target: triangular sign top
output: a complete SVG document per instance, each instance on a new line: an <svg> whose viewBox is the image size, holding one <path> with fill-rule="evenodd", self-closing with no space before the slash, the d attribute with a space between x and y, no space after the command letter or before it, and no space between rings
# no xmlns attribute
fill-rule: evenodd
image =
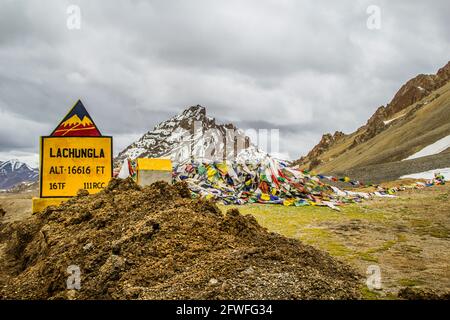
<svg viewBox="0 0 450 320"><path fill-rule="evenodd" d="M52 133L51 136L101 136L101 134L91 117L84 106L79 99L59 124Z"/></svg>

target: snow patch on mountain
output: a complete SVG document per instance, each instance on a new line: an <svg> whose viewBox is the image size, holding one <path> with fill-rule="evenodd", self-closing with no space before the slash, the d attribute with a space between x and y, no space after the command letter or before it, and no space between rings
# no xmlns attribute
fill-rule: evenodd
<svg viewBox="0 0 450 320"><path fill-rule="evenodd" d="M445 150L449 148L450 148L450 135L447 136L431 144L403 160L408 160L436 154L440 153Z"/></svg>
<svg viewBox="0 0 450 320"><path fill-rule="evenodd" d="M384 124L387 125L392 122L406 115L404 114L402 114L398 116L390 119L388 120L383 121Z"/></svg>
<svg viewBox="0 0 450 320"><path fill-rule="evenodd" d="M435 174L439 174L443 175L445 180L448 181L450 178L450 168L437 168L439 169L435 169L427 171L405 175L400 177L400 179L422 179L429 180L434 178Z"/></svg>

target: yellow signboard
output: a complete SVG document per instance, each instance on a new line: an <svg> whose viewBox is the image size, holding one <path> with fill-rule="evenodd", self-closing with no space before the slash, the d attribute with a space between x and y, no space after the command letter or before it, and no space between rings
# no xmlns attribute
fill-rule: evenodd
<svg viewBox="0 0 450 320"><path fill-rule="evenodd" d="M112 137L103 136L93 137L69 137L50 136L46 137L41 137L41 150L40 154L41 158L40 169L40 198L53 197L67 197L76 196L78 189L85 189L92 193L96 193L105 188L112 176Z"/></svg>

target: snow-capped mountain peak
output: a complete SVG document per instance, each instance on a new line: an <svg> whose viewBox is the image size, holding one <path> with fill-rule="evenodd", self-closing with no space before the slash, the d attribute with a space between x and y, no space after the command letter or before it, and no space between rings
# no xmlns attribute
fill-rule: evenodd
<svg viewBox="0 0 450 320"><path fill-rule="evenodd" d="M139 139L123 150L116 159L116 163L120 163L126 158L134 159L140 157L162 157L169 158L175 163L183 163L192 160L211 161L233 160L251 162L257 162L268 155L256 147L244 133L243 131L237 128L232 123L224 124L220 124L216 123L215 119L207 116L205 107L198 105L189 107L179 114L171 118L156 125L153 130L146 133Z"/></svg>
<svg viewBox="0 0 450 320"><path fill-rule="evenodd" d="M0 170L5 170L16 171L22 168L26 170L28 170L32 171L33 169L28 164L18 161L20 160L15 159L11 159L11 160L0 162Z"/></svg>
<svg viewBox="0 0 450 320"><path fill-rule="evenodd" d="M37 181L39 174L38 169L32 168L28 165L16 159L12 159L4 162L0 162L0 189L8 189L20 183L25 182L32 182Z"/></svg>
<svg viewBox="0 0 450 320"><path fill-rule="evenodd" d="M199 120L205 117L206 117L206 108L200 105L195 105L197 106L191 106L186 109L178 116L176 117L184 118L188 118L192 119Z"/></svg>

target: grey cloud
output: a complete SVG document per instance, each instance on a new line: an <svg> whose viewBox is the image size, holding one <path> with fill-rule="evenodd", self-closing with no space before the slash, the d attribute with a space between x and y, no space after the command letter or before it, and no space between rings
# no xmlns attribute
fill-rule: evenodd
<svg viewBox="0 0 450 320"><path fill-rule="evenodd" d="M387 103L404 82L419 73L432 73L449 61L450 27L447 21L450 4L445 0L433 1L433 5L422 1L296 1L292 0L238 1L137 1L103 2L80 0L68 1L46 1L5 0L0 3L0 109L2 116L0 151L9 155L15 150L29 151L38 149L37 136L48 134L77 99L81 98L103 133L115 136L116 152L161 121L178 113L186 106L198 104L206 106L209 115L221 122L232 122L244 128L279 128L282 140L281 151L294 159L305 153L318 141L323 133L337 130L351 132L364 123L377 107ZM71 31L66 28L66 9L69 4L80 5L82 18L81 30ZM382 29L375 31L366 29L366 8L373 3L381 7ZM23 127L19 134L10 134L18 127Z"/></svg>

